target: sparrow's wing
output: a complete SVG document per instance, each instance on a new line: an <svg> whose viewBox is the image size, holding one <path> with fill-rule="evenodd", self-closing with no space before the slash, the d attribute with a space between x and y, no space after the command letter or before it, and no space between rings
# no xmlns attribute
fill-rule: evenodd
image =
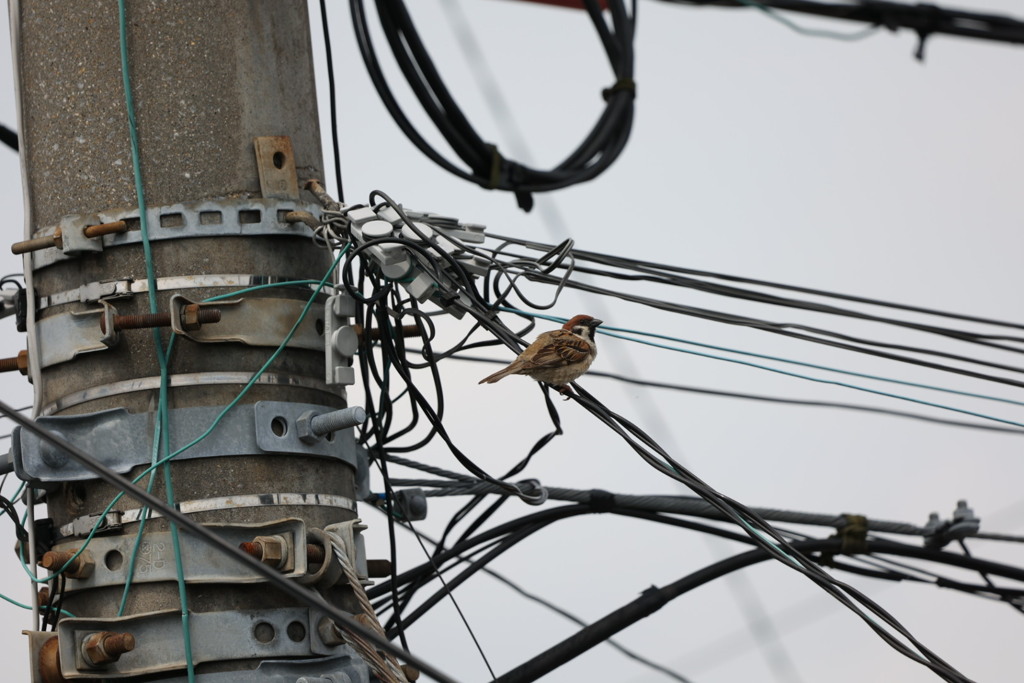
<svg viewBox="0 0 1024 683"><path fill-rule="evenodd" d="M566 330L555 330L550 333L550 337L541 343L536 353L527 363L531 367L560 367L584 361L591 354L591 348L586 340ZM534 345L543 340L538 340Z"/></svg>

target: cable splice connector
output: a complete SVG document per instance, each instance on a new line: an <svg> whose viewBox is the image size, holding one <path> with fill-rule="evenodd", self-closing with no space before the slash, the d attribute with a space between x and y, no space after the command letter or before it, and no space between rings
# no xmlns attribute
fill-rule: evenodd
<svg viewBox="0 0 1024 683"><path fill-rule="evenodd" d="M977 535L980 529L980 518L975 515L973 509L969 507L966 500L958 501L951 520L942 520L936 511L931 513L928 521L924 527L924 543L926 547L937 549L943 547L952 541L958 541L971 536Z"/></svg>

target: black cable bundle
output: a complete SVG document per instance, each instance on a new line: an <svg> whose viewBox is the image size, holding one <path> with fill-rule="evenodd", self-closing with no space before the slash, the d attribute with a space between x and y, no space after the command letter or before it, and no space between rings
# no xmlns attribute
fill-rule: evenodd
<svg viewBox="0 0 1024 683"><path fill-rule="evenodd" d="M600 37L616 80L603 94L606 106L590 133L571 154L552 170L538 170L503 157L495 145L484 141L470 123L443 82L414 25L403 0L376 0L377 9L382 26L398 65L424 109L453 150L470 170L464 170L444 157L424 139L408 120L389 87L374 49L362 0L349 0L358 44L372 81L391 116L413 144L437 164L454 174L488 189L499 189L514 192L521 208L529 212L533 203L531 193L559 189L594 178L606 169L620 154L628 139L632 124L635 95L633 41L636 9L635 0L628 14L623 0L608 0L611 28L603 15L597 0L584 0L584 5Z"/></svg>

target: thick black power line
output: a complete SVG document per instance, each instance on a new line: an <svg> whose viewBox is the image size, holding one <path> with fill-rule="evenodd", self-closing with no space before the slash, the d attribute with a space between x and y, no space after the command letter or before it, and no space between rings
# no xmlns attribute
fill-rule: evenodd
<svg viewBox="0 0 1024 683"><path fill-rule="evenodd" d="M715 563L661 588L651 588L643 592L639 598L614 611L528 661L495 679L492 683L530 683L583 653L629 626L657 611L674 599L721 576L769 559L769 555L762 549L755 549ZM881 540L870 540L856 553L843 549L843 541L835 539L794 542L793 546L804 553L844 553L849 554L880 553L913 557L974 569L1024 581L1024 570L985 561L975 565L968 562L973 558ZM961 676L953 677L939 673L948 680L969 681Z"/></svg>
<svg viewBox="0 0 1024 683"><path fill-rule="evenodd" d="M856 4L823 2L812 0L664 0L674 4L708 6L727 8L743 8L762 7L877 25L894 31L901 28L913 30L921 37L922 44L929 35L942 34L992 41L1020 44L1024 42L1024 22L1007 16L961 10L948 9L927 3L908 4L876 0L861 0Z"/></svg>
<svg viewBox="0 0 1024 683"><path fill-rule="evenodd" d="M339 137L337 109L337 98L335 77L326 0L319 0L323 37L325 48L325 60L327 69L330 104L331 139L332 143L333 161L337 186L337 201L344 204L344 195L341 171Z"/></svg>
<svg viewBox="0 0 1024 683"><path fill-rule="evenodd" d="M453 679L425 661L395 645L356 621L353 616L327 601L319 594L285 578L275 569L261 562L172 506L107 467L101 462L72 443L40 426L32 420L23 416L4 402L0 401L0 412L68 455L107 483L144 505L157 511L209 545L260 575L271 584L293 599L323 612L376 647L402 658L415 667L442 682L455 683Z"/></svg>
<svg viewBox="0 0 1024 683"><path fill-rule="evenodd" d="M19 137L17 132L1 124L0 125L0 142L9 147L15 151L19 151Z"/></svg>

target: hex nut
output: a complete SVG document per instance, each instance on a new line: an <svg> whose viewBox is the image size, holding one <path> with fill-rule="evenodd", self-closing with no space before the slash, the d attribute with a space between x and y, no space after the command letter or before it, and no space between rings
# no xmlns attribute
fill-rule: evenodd
<svg viewBox="0 0 1024 683"><path fill-rule="evenodd" d="M56 551L52 550L45 552L38 562L39 565L48 570L55 571L72 561L64 573L68 578L79 579L85 579L91 576L95 568L95 563L90 550L83 550L74 560L70 560L79 549L74 549Z"/></svg>
<svg viewBox="0 0 1024 683"><path fill-rule="evenodd" d="M262 562L275 568L283 568L288 561L289 557L289 545L288 541L284 536L278 535L272 536L258 536L254 538L253 542L259 544L262 549Z"/></svg>
<svg viewBox="0 0 1024 683"><path fill-rule="evenodd" d="M183 329L187 331L195 331L200 329L201 325L199 321L199 315L200 305L193 303L184 306L181 310L181 321Z"/></svg>
<svg viewBox="0 0 1024 683"><path fill-rule="evenodd" d="M129 633L117 633L106 631L89 634L82 643L82 652L86 660L91 666L100 667L118 660L122 654L135 649L135 637Z"/></svg>

